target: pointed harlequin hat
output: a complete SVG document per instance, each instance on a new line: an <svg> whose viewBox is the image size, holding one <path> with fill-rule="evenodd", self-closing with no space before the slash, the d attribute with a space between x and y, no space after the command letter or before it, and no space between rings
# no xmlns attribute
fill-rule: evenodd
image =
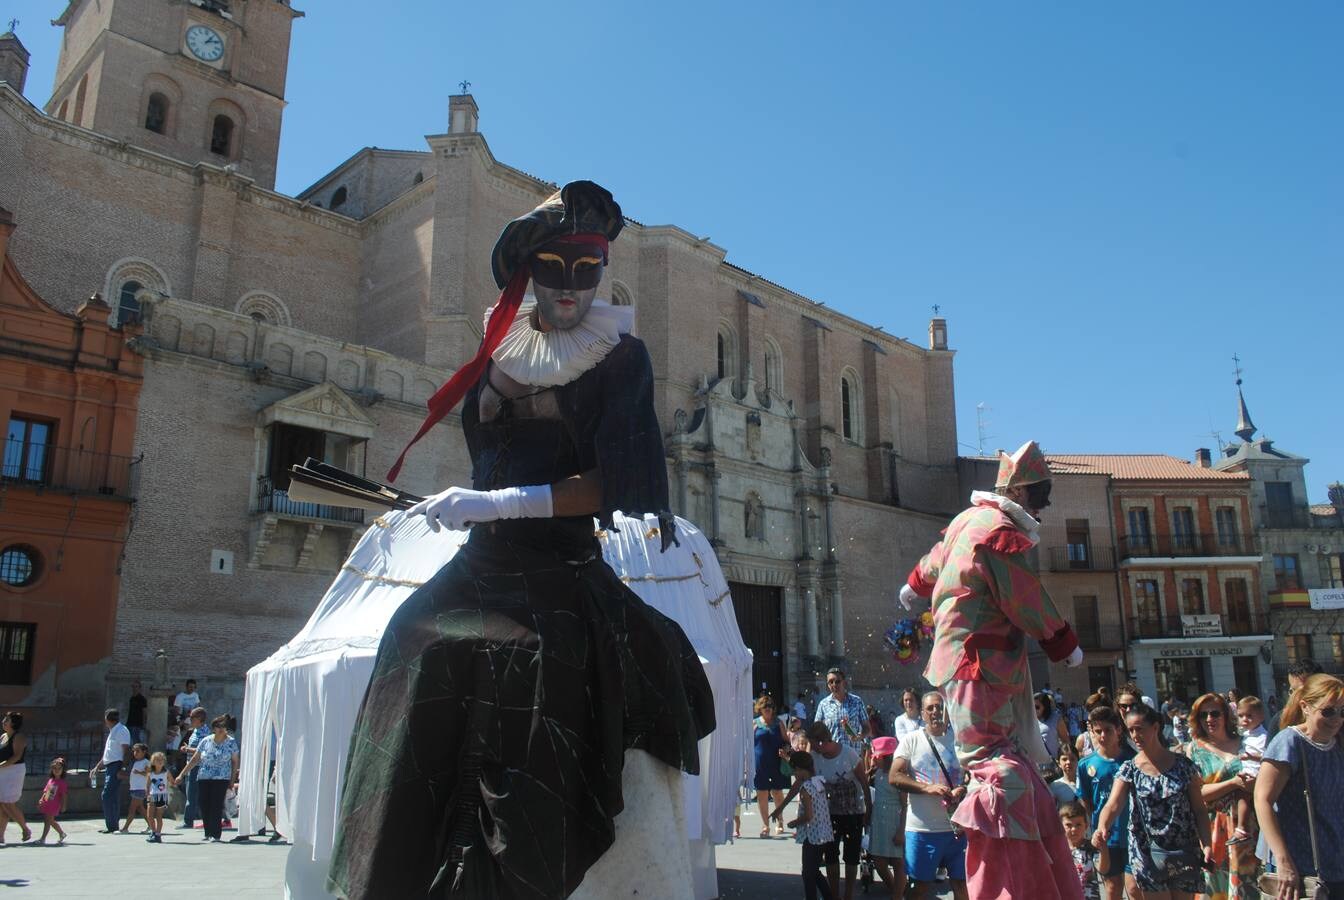
<svg viewBox="0 0 1344 900"><path fill-rule="evenodd" d="M1048 480L1052 477L1048 464L1038 444L1034 441L1028 441L1010 456L1002 450L997 452L1000 463L995 488L1000 489L1023 486Z"/></svg>

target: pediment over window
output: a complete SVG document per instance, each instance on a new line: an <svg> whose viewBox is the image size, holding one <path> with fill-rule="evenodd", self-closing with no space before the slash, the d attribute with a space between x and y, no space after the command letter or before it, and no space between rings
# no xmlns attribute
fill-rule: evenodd
<svg viewBox="0 0 1344 900"><path fill-rule="evenodd" d="M258 412L258 425L264 428L277 422L367 440L374 435L376 425L347 393L333 383L326 382L280 400Z"/></svg>

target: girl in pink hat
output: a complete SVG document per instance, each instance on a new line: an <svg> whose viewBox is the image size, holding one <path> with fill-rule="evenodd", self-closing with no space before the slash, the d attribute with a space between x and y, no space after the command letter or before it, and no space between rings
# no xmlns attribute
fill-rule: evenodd
<svg viewBox="0 0 1344 900"><path fill-rule="evenodd" d="M906 884L904 864L904 826L906 798L903 792L889 784L890 767L898 742L895 737L876 737L872 742L869 778L874 790L868 850L879 876L890 891L892 900L899 900L904 896Z"/></svg>

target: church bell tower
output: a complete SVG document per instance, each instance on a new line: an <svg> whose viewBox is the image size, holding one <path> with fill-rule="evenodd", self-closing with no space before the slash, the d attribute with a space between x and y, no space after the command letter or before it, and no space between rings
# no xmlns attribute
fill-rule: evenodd
<svg viewBox="0 0 1344 900"><path fill-rule="evenodd" d="M45 107L48 114L99 133L179 160L229 166L268 189L274 187L292 23L300 15L286 0L71 0L53 24L65 30L52 94Z"/></svg>

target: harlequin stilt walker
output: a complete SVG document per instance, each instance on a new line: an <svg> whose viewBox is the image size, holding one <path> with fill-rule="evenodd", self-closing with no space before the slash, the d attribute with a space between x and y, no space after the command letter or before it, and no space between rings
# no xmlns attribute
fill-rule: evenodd
<svg viewBox="0 0 1344 900"><path fill-rule="evenodd" d="M1081 899L1081 889L1051 796L1037 768L1049 761L1034 712L1025 637L1035 638L1051 660L1077 666L1083 659L1076 637L1030 567L1026 554L1038 543L1038 512L1049 504L1050 471L1040 448L1033 440L1010 456L1001 451L995 492L973 492L970 506L951 521L942 538L914 568L901 592L900 602L909 610L918 597L932 598L935 638L926 672L927 681L943 690L962 768L970 777L967 795L951 818L968 833L967 884L971 898Z"/></svg>

